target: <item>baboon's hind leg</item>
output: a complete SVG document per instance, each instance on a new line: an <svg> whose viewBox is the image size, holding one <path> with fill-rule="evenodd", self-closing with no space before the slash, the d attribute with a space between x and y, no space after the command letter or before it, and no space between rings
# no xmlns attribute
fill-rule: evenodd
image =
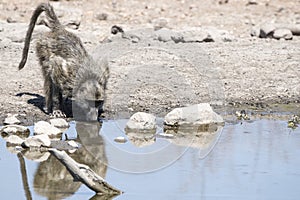
<svg viewBox="0 0 300 200"><path fill-rule="evenodd" d="M44 111L49 114L53 112L53 83L50 77L44 76L44 84L45 100L45 104Z"/></svg>

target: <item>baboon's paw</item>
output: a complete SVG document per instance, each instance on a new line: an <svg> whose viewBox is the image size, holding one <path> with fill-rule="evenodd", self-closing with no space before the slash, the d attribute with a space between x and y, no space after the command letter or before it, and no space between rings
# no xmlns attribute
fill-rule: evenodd
<svg viewBox="0 0 300 200"><path fill-rule="evenodd" d="M51 114L50 112L50 117L53 118L66 118L66 117L65 113L60 110L54 110Z"/></svg>

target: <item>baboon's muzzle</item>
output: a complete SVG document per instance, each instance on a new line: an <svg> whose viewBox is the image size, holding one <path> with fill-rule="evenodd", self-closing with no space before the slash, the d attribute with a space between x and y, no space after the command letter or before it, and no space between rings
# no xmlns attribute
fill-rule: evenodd
<svg viewBox="0 0 300 200"><path fill-rule="evenodd" d="M100 116L103 111L103 105L104 101L102 100L92 101L94 100L84 100L82 101L74 101L72 105L72 109L73 117L75 120L82 121L99 121Z"/></svg>

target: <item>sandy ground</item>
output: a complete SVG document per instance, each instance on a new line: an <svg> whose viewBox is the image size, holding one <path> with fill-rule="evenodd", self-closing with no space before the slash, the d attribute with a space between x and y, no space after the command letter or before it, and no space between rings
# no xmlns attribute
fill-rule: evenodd
<svg viewBox="0 0 300 200"><path fill-rule="evenodd" d="M52 1L60 20L65 24L71 23L70 27L80 24L77 30L70 29L81 38L87 50L97 58L106 56L109 60L112 74L108 84L107 99L105 107L107 117L123 117L122 112L146 111L161 115L174 107L203 102L221 103L228 105L245 104L263 108L279 103L288 104L293 103L294 108L299 110L300 90L300 36L294 36L292 40L263 39L250 36L251 30L266 23L300 24L299 0L250 1L246 0L229 0L227 4L216 0L196 1L132 1L85 0L81 1ZM23 70L18 71L17 67L21 57L24 39L31 14L40 1L0 0L0 51L1 55L0 64L0 93L0 125L8 113L17 114L25 124L32 124L36 121L49 118L41 109L43 102L43 81L40 68L35 55L34 41L37 34L48 29L42 26L36 28L27 64ZM161 20L163 26L172 30L185 30L191 27L213 27L221 30L225 30L235 38L230 42L185 43L161 42L154 39L153 32L145 34L145 38L136 43L118 36L112 37L110 33L111 26L116 24L122 26L126 30L138 35L144 34L136 30L152 30Z"/></svg>

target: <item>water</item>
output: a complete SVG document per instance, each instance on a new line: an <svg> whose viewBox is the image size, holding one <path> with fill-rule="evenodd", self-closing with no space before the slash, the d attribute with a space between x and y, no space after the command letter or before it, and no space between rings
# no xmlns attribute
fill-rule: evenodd
<svg viewBox="0 0 300 200"><path fill-rule="evenodd" d="M154 144L150 139L143 147L138 147L139 143L117 143L113 141L116 136L125 136L122 131L125 121L106 121L103 125L99 136L96 125L74 124L68 132L69 137L74 138L78 137L84 147L71 155L73 159L81 163L86 163L115 187L125 192L113 198L118 200L129 199L239 199L299 199L300 193L298 186L300 182L300 129L292 130L287 128L287 121L261 119L259 120L240 123L227 123L222 131L218 131L214 134L192 137L192 141L187 137L172 143L163 138L157 138ZM6 148L5 140L0 139L0 157L1 199L97 199L92 191L79 182L75 182L65 169L52 155L45 161L39 163L9 152ZM22 157L25 162L22 165Z"/></svg>

